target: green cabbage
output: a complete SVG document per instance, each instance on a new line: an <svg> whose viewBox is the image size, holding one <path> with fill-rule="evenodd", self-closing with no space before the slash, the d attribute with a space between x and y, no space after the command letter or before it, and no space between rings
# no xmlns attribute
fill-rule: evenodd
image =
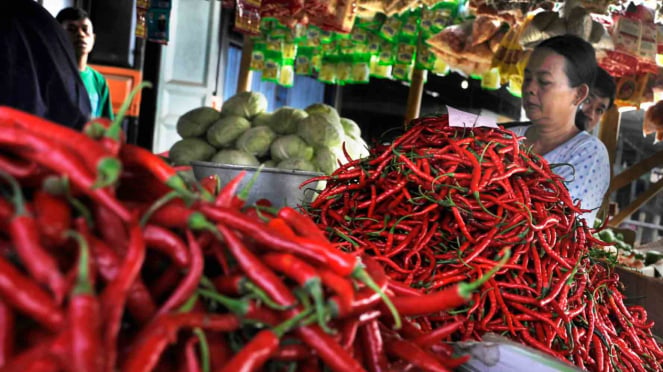
<svg viewBox="0 0 663 372"><path fill-rule="evenodd" d="M236 140L236 148L256 156L263 156L267 154L270 149L270 146L276 137L276 134L269 127L263 126L258 126L247 130Z"/></svg>
<svg viewBox="0 0 663 372"><path fill-rule="evenodd" d="M268 125L278 134L294 134L297 130L297 123L302 119L308 116L306 111L285 106L274 111Z"/></svg>
<svg viewBox="0 0 663 372"><path fill-rule="evenodd" d="M213 146L217 148L231 147L236 139L244 132L251 127L250 121L238 116L226 116L216 121L207 131L207 141Z"/></svg>
<svg viewBox="0 0 663 372"><path fill-rule="evenodd" d="M191 161L207 161L215 153L216 149L203 140L198 138L185 138L174 143L169 151L169 158L172 164L177 165L189 165Z"/></svg>
<svg viewBox="0 0 663 372"><path fill-rule="evenodd" d="M240 116L250 120L259 114L264 112L267 110L268 104L266 97L260 92L241 92L228 99L222 106L222 112L227 113L231 115Z"/></svg>
<svg viewBox="0 0 663 372"><path fill-rule="evenodd" d="M265 112L260 114L259 114L255 117L252 120L251 124L253 127L264 126L269 126L269 122L270 122L272 118L272 114L270 113Z"/></svg>
<svg viewBox="0 0 663 372"><path fill-rule="evenodd" d="M307 160L299 159L287 159L279 162L277 167L281 169L285 169L305 171L316 172L318 171L314 164Z"/></svg>
<svg viewBox="0 0 663 372"><path fill-rule="evenodd" d="M277 160L296 159L311 160L314 153L314 149L306 143L303 139L296 135L285 135L274 140L270 147L270 152L272 159Z"/></svg>
<svg viewBox="0 0 663 372"><path fill-rule="evenodd" d="M344 137L343 128L337 115L334 110L334 114L321 112L313 113L298 122L297 134L300 136L309 144L316 147L334 147L340 145Z"/></svg>
<svg viewBox="0 0 663 372"><path fill-rule="evenodd" d="M340 122L340 117L336 109L329 105L322 103L317 103L310 105L303 110L310 114L315 114L313 113L321 114L325 114L333 116Z"/></svg>
<svg viewBox="0 0 663 372"><path fill-rule="evenodd" d="M313 160L313 164L320 170L326 174L330 174L334 172L338 167L338 162L336 154L331 149L324 147L320 147L316 149L315 154Z"/></svg>
<svg viewBox="0 0 663 372"><path fill-rule="evenodd" d="M207 130L214 122L220 118L220 112L210 107L200 107L191 110L179 117L176 126L177 133L183 138L199 137L205 134Z"/></svg>
<svg viewBox="0 0 663 372"><path fill-rule="evenodd" d="M214 155L210 161L219 163L236 165L253 166L258 166L260 163L255 156L246 152L240 150L232 149L228 149L224 150L221 150Z"/></svg>
<svg viewBox="0 0 663 372"><path fill-rule="evenodd" d="M359 126L356 122L351 119L347 118L341 118L341 124L342 124L345 135L354 138L354 139L361 138L361 130Z"/></svg>
<svg viewBox="0 0 663 372"><path fill-rule="evenodd" d="M262 165L266 168L277 168L277 166L278 162L274 160L268 160L262 163Z"/></svg>

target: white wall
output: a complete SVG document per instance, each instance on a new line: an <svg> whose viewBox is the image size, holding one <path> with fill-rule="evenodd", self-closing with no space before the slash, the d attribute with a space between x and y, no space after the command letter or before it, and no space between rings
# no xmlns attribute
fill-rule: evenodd
<svg viewBox="0 0 663 372"><path fill-rule="evenodd" d="M54 18L60 10L64 8L69 7L74 5L74 0L39 0L38 2L46 9L51 13Z"/></svg>

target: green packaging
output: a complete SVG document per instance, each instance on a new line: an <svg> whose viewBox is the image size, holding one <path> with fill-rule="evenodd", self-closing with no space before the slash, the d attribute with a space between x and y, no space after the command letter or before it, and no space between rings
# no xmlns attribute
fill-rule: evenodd
<svg viewBox="0 0 663 372"><path fill-rule="evenodd" d="M336 65L338 60L338 56L326 56L322 58L321 65L320 69L318 73L318 80L319 80L325 83L332 84L336 84L337 82L336 70Z"/></svg>
<svg viewBox="0 0 663 372"><path fill-rule="evenodd" d="M264 41L254 41L253 48L252 48L250 65L249 69L255 71L261 71L264 69L265 61L265 48L266 46Z"/></svg>
<svg viewBox="0 0 663 372"><path fill-rule="evenodd" d="M310 47L300 47L297 51L297 55L295 61L295 73L301 75L311 75L313 72L313 56L316 48Z"/></svg>
<svg viewBox="0 0 663 372"><path fill-rule="evenodd" d="M268 51L265 54L265 65L262 71L262 76L261 81L267 81L277 83L279 82L279 78L281 67L282 59L282 55L280 52Z"/></svg>
<svg viewBox="0 0 663 372"><path fill-rule="evenodd" d="M393 16L388 18L384 23L380 29L379 35L384 39L391 42L396 38L400 31L402 23L401 19Z"/></svg>

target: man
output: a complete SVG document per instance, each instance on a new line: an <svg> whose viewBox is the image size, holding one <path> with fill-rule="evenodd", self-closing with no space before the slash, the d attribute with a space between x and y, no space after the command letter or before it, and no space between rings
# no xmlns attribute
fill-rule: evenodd
<svg viewBox="0 0 663 372"><path fill-rule="evenodd" d="M69 7L60 11L56 17L57 21L63 26L73 44L80 75L88 93L92 110L92 117L105 117L113 120L113 115L108 85L102 74L87 65L88 57L93 48L95 40L95 35L93 31L93 27L88 15L83 9Z"/></svg>
<svg viewBox="0 0 663 372"><path fill-rule="evenodd" d="M592 88L591 88L589 96L582 106L581 109L588 119L586 130L590 133L601 120L606 111L613 106L616 92L616 84L612 76L611 76L603 69L599 67L597 73L596 79Z"/></svg>
<svg viewBox="0 0 663 372"><path fill-rule="evenodd" d="M0 1L0 67L0 104L19 109L75 129L81 129L90 117L90 103L84 86L78 73L69 40L59 24L43 7L33 0Z"/></svg>

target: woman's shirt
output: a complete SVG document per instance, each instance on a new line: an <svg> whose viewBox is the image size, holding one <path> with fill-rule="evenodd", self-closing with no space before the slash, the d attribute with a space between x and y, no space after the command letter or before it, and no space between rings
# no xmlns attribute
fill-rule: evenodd
<svg viewBox="0 0 663 372"><path fill-rule="evenodd" d="M573 200L580 200L582 209L588 209L592 211L582 215L590 227L593 225L598 210L602 204L604 196L608 189L611 175L610 169L609 156L605 145L597 138L582 130L581 132L543 156L551 166L557 164L551 170L563 178ZM519 136L524 136L528 126L516 126L509 129Z"/></svg>

